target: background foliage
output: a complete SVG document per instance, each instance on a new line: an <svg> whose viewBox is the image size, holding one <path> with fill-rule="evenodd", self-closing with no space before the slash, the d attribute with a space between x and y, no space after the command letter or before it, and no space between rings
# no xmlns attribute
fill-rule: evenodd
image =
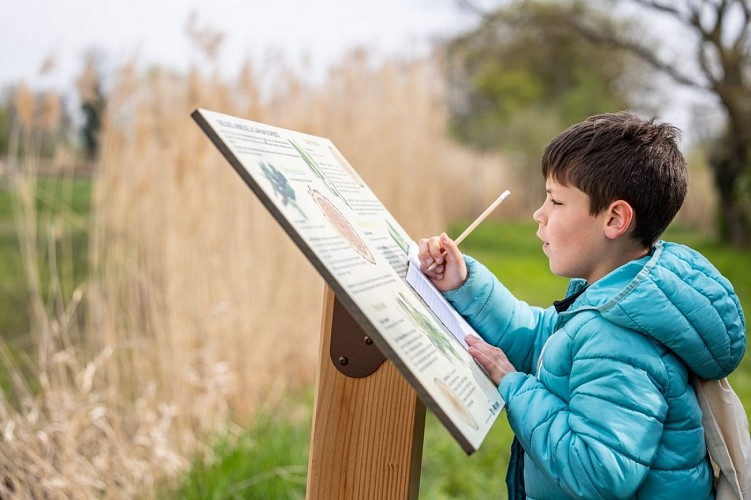
<svg viewBox="0 0 751 500"><path fill-rule="evenodd" d="M696 113L694 126L704 129L706 143L710 151L708 159L718 197L717 226L719 238L730 244L743 247L751 244L751 73L751 8L746 0L709 1L617 0L595 3L578 0L516 0L499 2L494 9L482 11L470 0L460 2L478 14L479 28L454 40L452 44L459 56L459 98L453 101L454 128L464 140L486 147L495 143L487 138L497 134L513 111L521 104L527 113L531 102L542 107L530 123L545 124L551 116L568 125L586 115L626 106L649 111L655 84L667 78L680 87L703 93L707 100ZM719 111L720 128L705 129L707 108ZM529 143L535 147L540 145L522 138L513 145ZM516 120L511 130L520 130ZM675 39L669 39L665 32L672 33Z"/></svg>

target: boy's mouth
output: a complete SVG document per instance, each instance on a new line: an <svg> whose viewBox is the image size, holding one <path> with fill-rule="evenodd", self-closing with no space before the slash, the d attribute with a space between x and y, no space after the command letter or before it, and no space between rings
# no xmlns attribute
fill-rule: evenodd
<svg viewBox="0 0 751 500"><path fill-rule="evenodd" d="M537 236L542 242L542 249L543 251L547 249L550 245L549 242L548 242L539 235L541 234L537 234Z"/></svg>
<svg viewBox="0 0 751 500"><path fill-rule="evenodd" d="M540 233L539 229L536 234L536 235L543 243L543 248L545 248L550 245L549 244L542 236Z"/></svg>

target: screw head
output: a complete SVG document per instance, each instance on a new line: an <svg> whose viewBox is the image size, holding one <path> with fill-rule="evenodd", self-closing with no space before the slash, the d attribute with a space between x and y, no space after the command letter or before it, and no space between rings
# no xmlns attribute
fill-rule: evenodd
<svg viewBox="0 0 751 500"><path fill-rule="evenodd" d="M370 345L374 344L373 343L372 339L371 339L367 336L365 336L363 340L364 340L365 344Z"/></svg>
<svg viewBox="0 0 751 500"><path fill-rule="evenodd" d="M338 359L339 364L343 366L348 364L348 358L344 356L340 356Z"/></svg>

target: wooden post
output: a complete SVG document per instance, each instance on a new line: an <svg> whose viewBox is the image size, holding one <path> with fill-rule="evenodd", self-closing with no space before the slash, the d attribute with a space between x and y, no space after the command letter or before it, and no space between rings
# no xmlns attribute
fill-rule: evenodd
<svg viewBox="0 0 751 500"><path fill-rule="evenodd" d="M414 391L390 361L386 360L373 374L361 378L353 378L339 371L330 358L331 333L338 328L348 328L349 332L338 332L364 337L365 335L336 298L332 289L326 284L324 301L318 372L317 376L307 483L307 499L416 499L418 495L425 419L425 408Z"/></svg>

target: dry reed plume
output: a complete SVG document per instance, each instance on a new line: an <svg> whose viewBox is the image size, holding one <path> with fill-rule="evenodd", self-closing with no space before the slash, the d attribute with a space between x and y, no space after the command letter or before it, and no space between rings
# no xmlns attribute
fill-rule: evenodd
<svg viewBox="0 0 751 500"><path fill-rule="evenodd" d="M212 435L225 431L233 422L248 423L257 407L281 401L292 391L311 385L315 373L323 281L188 116L195 107L202 107L331 138L413 237L442 230L450 214L468 217L507 186L499 172L489 183L486 171L498 170L498 158L473 156L445 139L446 114L439 65L434 59L373 65L361 51L346 57L321 86L309 85L299 74L273 66L267 72L247 62L233 82L194 70L185 76L157 70L143 75L127 64L114 75L105 115L100 157L95 176L90 231L90 274L87 283L67 295L60 286L49 290L33 288L33 329L39 355L32 390L4 350L3 362L16 376L16 397L0 399L0 497L148 497L159 480L179 473ZM37 226L34 158L14 166L16 187L21 195L18 224L29 283L40 284L38 233L50 248L63 245L61 228L71 220L50 221L50 228ZM471 163L474 177L483 181L483 191L459 188ZM19 94L19 112L35 114L26 93ZM80 84L93 77L88 65Z"/></svg>

